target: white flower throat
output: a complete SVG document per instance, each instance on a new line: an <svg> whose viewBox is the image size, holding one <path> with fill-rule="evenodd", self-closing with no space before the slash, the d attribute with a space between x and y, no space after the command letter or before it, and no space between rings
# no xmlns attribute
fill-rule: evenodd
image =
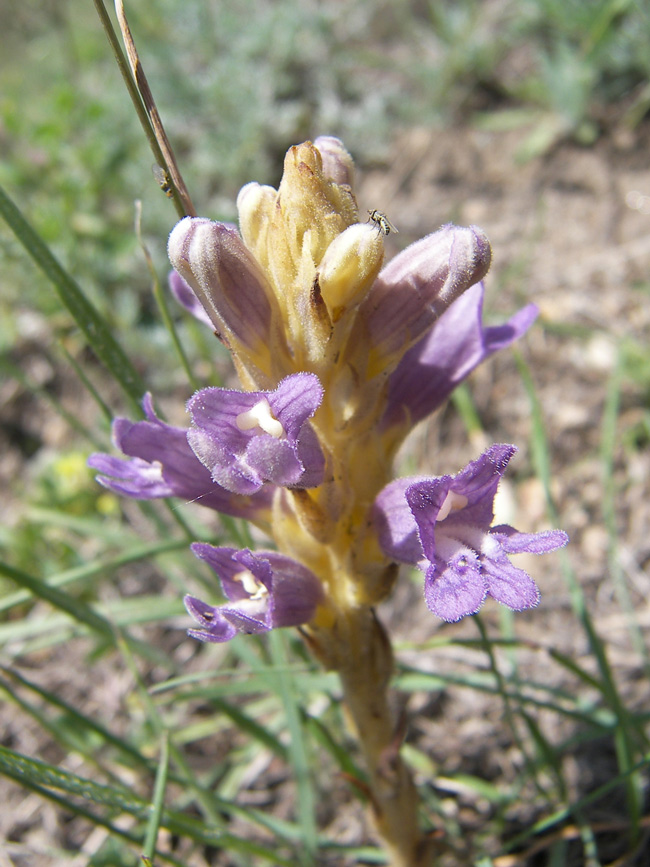
<svg viewBox="0 0 650 867"><path fill-rule="evenodd" d="M258 580L251 571L245 569L233 576L232 580L241 584L243 588L250 596L250 600L258 600L264 598L268 593L268 588Z"/></svg>
<svg viewBox="0 0 650 867"><path fill-rule="evenodd" d="M262 399L250 409L240 414L236 417L236 423L238 428L243 431L247 431L257 427L274 438L280 438L287 435L281 423L273 416L270 405L266 399Z"/></svg>

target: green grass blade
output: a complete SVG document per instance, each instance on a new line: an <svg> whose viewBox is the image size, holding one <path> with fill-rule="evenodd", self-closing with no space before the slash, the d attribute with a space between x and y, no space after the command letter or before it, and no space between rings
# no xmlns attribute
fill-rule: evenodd
<svg viewBox="0 0 650 867"><path fill-rule="evenodd" d="M272 676L285 711L290 740L288 750L298 791L297 802L299 821L302 831L302 842L306 850L306 858L300 860L307 864L311 863L317 846L317 831L315 813L315 798L304 728L296 697L296 687L289 671L288 659L285 636L279 631L272 631L269 635L269 645L274 665Z"/></svg>
<svg viewBox="0 0 650 867"><path fill-rule="evenodd" d="M169 310L167 295L163 290L149 250L142 236L141 225L141 203L137 202L136 230L139 242L151 277L153 292L163 323L169 334L181 365L184 370L191 388L195 392L200 386L195 377Z"/></svg>
<svg viewBox="0 0 650 867"><path fill-rule="evenodd" d="M101 411L104 417L109 424L112 422L114 414L108 405L101 396L85 372L82 366L67 349L62 340L59 340L59 345L64 356L85 388L91 396ZM102 444L101 448L105 448Z"/></svg>
<svg viewBox="0 0 650 867"><path fill-rule="evenodd" d="M113 630L111 624L84 602L78 600L37 578L0 561L0 573L13 580L39 598L46 600L54 607L63 611L79 623L83 624L111 643L114 643Z"/></svg>
<svg viewBox="0 0 650 867"><path fill-rule="evenodd" d="M157 838L162 816L169 763L169 743L168 736L165 732L162 738L161 751L155 783L151 815L148 823L143 850L143 857L150 859L154 857Z"/></svg>
<svg viewBox="0 0 650 867"><path fill-rule="evenodd" d="M360 766L355 763L350 753L349 748L338 743L329 730L322 722L322 721L311 716L305 715L306 724L315 741L319 743L327 750L337 763L344 774L349 777L359 780L363 780L365 775Z"/></svg>
<svg viewBox="0 0 650 867"><path fill-rule="evenodd" d="M4 562L0 562L0 574L10 578L23 587L29 590L33 595L46 601L72 618L77 623L86 626L110 646L116 645L117 641L112 623L86 603L69 595L37 578ZM173 665L163 652L145 642L126 637L130 647L135 650L142 656L172 669Z"/></svg>
<svg viewBox="0 0 650 867"><path fill-rule="evenodd" d="M90 563L84 564L47 577L43 582L48 586L55 588L61 587L77 581L82 581L95 578L99 575L109 575L116 570L124 566L170 552L181 550L187 547L187 540L170 540L143 545L139 544L122 552L119 556L106 560L96 560ZM7 595L0 600L0 613L29 600L33 594L28 590L22 590Z"/></svg>
<svg viewBox="0 0 650 867"><path fill-rule="evenodd" d="M21 785L30 788L39 787L39 793L47 797L53 796L51 789L64 792L71 797L77 797L83 802L84 806L67 799L61 802L66 809L85 816L95 823L107 826L107 818L90 813L86 805L90 803L105 808L110 812L126 813L142 823L149 818L151 805L149 801L135 794L130 790L97 783L90 779L21 754L0 746L0 773L13 779ZM209 828L201 821L173 810L164 810L161 819L161 825L174 833L187 836L198 843L218 846L226 850L264 857L273 863L292 867L292 863L270 848L233 835ZM133 842L138 842L141 838L135 834L122 835ZM159 853L157 857L165 857Z"/></svg>
<svg viewBox="0 0 650 867"><path fill-rule="evenodd" d="M276 736L261 724L256 721L248 714L244 712L240 708L221 699L212 699L212 704L216 713L221 713L231 719L238 731L245 733L250 737L269 749L283 761L288 761L288 751L286 746L282 744Z"/></svg>
<svg viewBox="0 0 650 867"><path fill-rule="evenodd" d="M17 380L27 391L50 404L70 429L89 441L97 449L105 448L107 444L105 440L87 427L72 413L67 410L49 388L41 386L32 381L21 369L6 358L0 358L0 372ZM75 365L76 364L67 351L63 350L67 358Z"/></svg>
<svg viewBox="0 0 650 867"><path fill-rule="evenodd" d="M604 643L598 634L588 610L582 589L570 564L566 551L561 551L560 556L564 574L570 592L573 609L587 636L592 653L597 663L602 683L602 692L616 717L618 724L615 735L615 742L619 768L625 780L628 807L632 820L634 835L638 835L640 828L640 817L642 809L642 789L639 777L631 773L640 746L647 747L647 738L644 732L635 725L620 696L608 659ZM520 354L516 353L517 364L530 402L533 423L531 449L538 475L544 487L549 515L554 524L558 523L557 511L551 494L550 477L550 458L542 411L535 390L532 375Z"/></svg>
<svg viewBox="0 0 650 867"><path fill-rule="evenodd" d="M111 745L125 758L147 770L152 770L152 761L144 756L131 744L115 735L99 723L84 714L52 692L26 678L14 669L3 666L0 670L9 678L42 698L52 707L62 711L66 718L82 731L86 731L101 738L105 743ZM13 693L13 689L7 690Z"/></svg>
<svg viewBox="0 0 650 867"><path fill-rule="evenodd" d="M516 714L517 706L520 702L519 693L515 692L516 699L513 701L511 694L506 685L505 679L500 671L496 657L484 624L480 615L476 614L473 619L480 633L493 677L497 693L501 698L504 710L504 716L510 731L513 741L517 747L527 769L531 781L544 800L548 800L548 794L539 779L534 762L529 755L526 746L520 737L516 723Z"/></svg>
<svg viewBox="0 0 650 867"><path fill-rule="evenodd" d="M86 338L91 349L113 377L121 386L133 409L141 416L140 402L146 390L144 383L102 317L70 275L64 269L4 190L0 186L0 213L34 262L42 271L55 288L61 300Z"/></svg>
<svg viewBox="0 0 650 867"><path fill-rule="evenodd" d="M620 352L608 384L603 411L600 456L603 469L603 498L602 507L604 520L608 536L608 564L618 602L627 619L627 625L634 648L643 661L646 678L650 679L650 651L639 626L620 562L618 540L618 517L616 499L616 486L614 477L615 453L618 442L618 421L622 386L621 356Z"/></svg>

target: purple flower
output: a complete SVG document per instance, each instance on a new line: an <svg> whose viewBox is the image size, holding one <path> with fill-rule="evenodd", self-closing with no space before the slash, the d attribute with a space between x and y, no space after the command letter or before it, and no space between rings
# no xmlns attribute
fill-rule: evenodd
<svg viewBox="0 0 650 867"><path fill-rule="evenodd" d="M169 286L172 294L178 303L180 304L199 321L214 331L215 326L211 319L192 288L177 271L172 271L169 275Z"/></svg>
<svg viewBox="0 0 650 867"><path fill-rule="evenodd" d="M497 351L508 346L525 333L537 316L538 310L534 304L528 304L502 325L485 328L482 323L484 287L481 282L465 291L435 323L427 335L407 352L389 379L387 406L380 424L384 429L393 425L405 423L412 425L424 418L440 406L457 386L483 361Z"/></svg>
<svg viewBox="0 0 650 867"><path fill-rule="evenodd" d="M241 494L250 494L258 491L265 482L283 486L303 488L318 486L323 480L324 456L314 430L307 420L314 415L323 398L323 389L317 377L309 373L299 373L284 378L273 392L246 392L216 388L207 388L196 393L187 404L194 424L188 434L188 440L196 456L209 470L214 480L228 490Z"/></svg>
<svg viewBox="0 0 650 867"><path fill-rule="evenodd" d="M535 607L539 601L539 592L532 578L525 572L509 563L509 555L523 552L541 554L564 546L569 539L564 532L556 530L533 534L520 533L508 525L491 526L494 516L493 502L500 480L516 448L509 445L493 445L479 458L469 464L457 475L426 479L406 478L391 483L380 492L375 503L375 521L383 551L394 560L417 565L425 572L425 600L430 610L444 620L455 621L477 612L488 595L515 611Z"/></svg>
<svg viewBox="0 0 650 867"><path fill-rule="evenodd" d="M222 223L202 218L184 217L174 228L169 236L168 253L172 265L191 288L204 309L217 333L230 345L234 342L255 355L260 353L266 358L271 350L281 352L284 346L277 320L279 313L276 301L266 275L232 224Z"/></svg>
<svg viewBox="0 0 650 867"><path fill-rule="evenodd" d="M323 599L321 586L315 575L303 565L284 555L271 551L252 553L249 549L241 550L195 542L191 547L195 555L209 564L219 576L223 591L230 603L219 606L211 606L189 595L184 599L187 610L202 628L187 630L190 636L207 642L222 642L230 640L238 633L260 633L279 627L300 625L311 620L319 603Z"/></svg>
<svg viewBox="0 0 650 867"><path fill-rule="evenodd" d="M113 423L113 437L115 444L128 458L122 458L100 453L91 455L88 461L90 467L99 471L98 481L107 488L118 494L139 499L151 499L171 496L198 503L228 515L252 519L259 518L270 506L270 492L261 492L253 497L237 495L215 483L209 472L192 452L187 440L187 430L168 425L156 417L151 396L147 394L142 403L148 421L132 422L125 418L117 418Z"/></svg>
<svg viewBox="0 0 650 867"><path fill-rule="evenodd" d="M435 320L464 292L487 273L491 259L491 247L484 233L476 227L462 228L450 224L412 244L396 256L382 270L359 310L359 319L366 331L366 339L381 357L390 358L410 347L426 334Z"/></svg>
<svg viewBox="0 0 650 867"><path fill-rule="evenodd" d="M313 145L321 155L323 176L340 185L345 185L351 188L354 186L354 162L339 138L331 136L320 136L314 140Z"/></svg>

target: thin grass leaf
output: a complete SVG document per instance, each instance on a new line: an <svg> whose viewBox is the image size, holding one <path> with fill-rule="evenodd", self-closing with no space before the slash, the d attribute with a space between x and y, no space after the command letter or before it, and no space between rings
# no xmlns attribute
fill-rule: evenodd
<svg viewBox="0 0 650 867"><path fill-rule="evenodd" d="M84 714L52 692L29 680L14 669L2 666L2 670L7 677L43 698L51 707L59 709L79 728L100 737L107 744L113 747L121 753L123 759L127 759L148 771L152 770L153 766L151 759L144 757L140 751L127 741L115 735L101 724Z"/></svg>
<svg viewBox="0 0 650 867"><path fill-rule="evenodd" d="M601 680L587 672L579 663L557 650L549 649L549 655L557 662L569 671L576 675L584 684L596 690L600 693L606 696L606 690Z"/></svg>
<svg viewBox="0 0 650 867"><path fill-rule="evenodd" d="M296 781L298 790L297 803L299 822L302 832L302 843L307 851L299 858L302 864L312 864L317 845L317 831L315 811L315 795L303 723L296 697L296 684L289 672L287 652L285 638L279 631L272 631L269 636L269 645L274 665L271 675L284 707L290 740L288 749L291 760L293 776Z"/></svg>
<svg viewBox="0 0 650 867"><path fill-rule="evenodd" d="M322 848L334 854L340 853L342 856L346 856L353 863L366 865L367 864L388 865L386 853L379 849L368 846L347 846L335 843L331 843L328 845L323 843Z"/></svg>
<svg viewBox="0 0 650 867"><path fill-rule="evenodd" d="M476 614L473 619L479 630L489 662L496 686L496 693L502 698L505 718L511 733L512 738L522 757L530 778L543 800L549 800L549 794L539 780L535 764L529 755L526 746L520 737L516 723L515 701L519 705L520 698L519 693L515 692L516 699L512 700L512 695L506 687L505 680L499 668L496 657L484 624L480 615Z"/></svg>
<svg viewBox="0 0 650 867"><path fill-rule="evenodd" d="M98 359L122 388L132 408L138 415L142 415L140 401L146 390L141 378L100 314L84 294L79 286L61 265L4 190L0 186L0 214L12 230L35 264L40 268L56 290L61 300L86 338L88 344Z"/></svg>
<svg viewBox="0 0 650 867"><path fill-rule="evenodd" d="M228 717L234 724L237 730L246 734L251 738L267 748L284 761L288 761L288 751L286 746L280 742L276 736L246 713L236 706L221 699L212 699L212 703L215 713L221 713Z"/></svg>
<svg viewBox="0 0 650 867"><path fill-rule="evenodd" d="M196 699L210 700L241 695L267 695L269 688L269 671L261 671L242 674L241 670L236 669L229 672L227 669L219 673L220 681L212 686L185 690L175 693L169 684L176 684L184 678L176 678L152 688L151 694L167 692L164 701L171 703ZM294 673L296 690L305 691L333 691L337 685L336 676L325 672L319 677L310 674L306 674L300 669ZM293 671L290 666L287 671Z"/></svg>
<svg viewBox="0 0 650 867"><path fill-rule="evenodd" d="M127 58L123 52L113 25L102 0L94 0L95 7L114 54L117 64L143 130L159 167L166 173L171 167L162 149L153 126L142 94ZM171 189L175 206L179 217L194 213L193 208L187 209L179 192L179 186L176 182Z"/></svg>
<svg viewBox="0 0 650 867"><path fill-rule="evenodd" d="M481 674L463 676L447 674L432 674L408 671L395 679L395 686L405 692L426 691L440 691L449 686L458 686L492 695L501 695L497 687L493 685L491 677L487 679ZM555 702L547 701L519 692L507 692L508 698L542 709L547 709L580 723L599 728L604 733L610 733L617 724L617 717L608 709L594 708L590 711L583 711L565 707Z"/></svg>
<svg viewBox="0 0 650 867"><path fill-rule="evenodd" d="M194 795L197 803L205 816L214 827L222 827L224 823L212 793L205 791L201 786L189 766L182 751L170 739L169 746L170 754L180 776L184 778L185 784ZM127 642L120 638L119 646L127 666L134 677L138 695L151 727L160 737L169 730L158 709L148 693Z"/></svg>
<svg viewBox="0 0 650 867"><path fill-rule="evenodd" d="M122 523L108 521L98 515L93 517L83 517L58 510L39 507L29 507L25 512L25 516L31 523L63 528L82 537L102 540L111 548L129 542L133 544L142 540Z"/></svg>
<svg viewBox="0 0 650 867"><path fill-rule="evenodd" d="M153 293L161 316L162 321L169 334L178 357L192 391L198 390L200 386L194 375L187 356L170 313L166 294L163 290L149 250L142 236L141 222L142 206L139 200L136 204L136 233L151 277Z"/></svg>
<svg viewBox="0 0 650 867"><path fill-rule="evenodd" d="M0 562L0 574L4 575L28 590L35 596L48 602L54 607L65 612L74 620L86 626L110 642L114 641L113 630L111 624L87 604L78 600L37 578L4 562Z"/></svg>
<svg viewBox="0 0 650 867"><path fill-rule="evenodd" d="M90 442L96 448L105 448L106 440L96 434L83 424L76 415L68 411L61 403L51 389L39 385L34 382L18 367L5 358L0 358L0 370L7 375L12 377L22 384L25 389L42 400L50 404L55 411L64 421L68 427Z"/></svg>
<svg viewBox="0 0 650 867"><path fill-rule="evenodd" d="M560 824L568 819L572 811L583 810L592 803L596 802L609 792L624 783L625 777L639 772L650 766L650 755L647 755L627 772L610 779L605 783L567 807L557 811L545 818L540 820L507 842L503 848L506 852L519 847L529 838L542 833Z"/></svg>
<svg viewBox="0 0 650 867"><path fill-rule="evenodd" d="M148 823L143 850L143 857L150 859L154 857L159 828L161 823L169 762L169 750L168 737L166 733L162 737L160 756L155 782L151 815Z"/></svg>
<svg viewBox="0 0 650 867"><path fill-rule="evenodd" d="M616 500L616 485L614 477L615 452L618 441L618 421L620 406L622 379L622 358L619 350L617 362L608 382L602 420L600 454L603 476L603 489L602 508L604 520L608 535L608 566L619 605L627 617L627 625L634 648L643 661L646 678L650 679L650 651L638 623L632 601L621 565L618 548L618 516Z"/></svg>
<svg viewBox="0 0 650 867"><path fill-rule="evenodd" d="M37 722L41 728L51 736L54 741L60 744L67 753L77 753L98 770L105 779L112 782L118 786L122 785L119 777L99 760L86 742L80 737L78 732L70 723L70 718L56 719L51 719L43 712L33 704L20 697L7 681L0 677L0 688L4 689L14 703Z"/></svg>
<svg viewBox="0 0 650 867"><path fill-rule="evenodd" d="M602 681L603 694L616 716L618 724L615 734L615 742L619 769L625 780L628 806L636 835L640 830L639 824L642 807L642 796L641 781L630 772L638 752L634 742L638 740L647 749L648 741L645 733L635 726L620 696L607 656L605 646L597 632L587 608L584 595L564 549L559 555L570 592L573 609L587 635L591 650L597 662ZM532 425L532 436L531 449L538 474L544 486L547 503L547 509L553 523L557 525L557 513L550 490L550 458L541 408L535 390L532 376L520 353L515 353L518 367L531 405Z"/></svg>
<svg viewBox="0 0 650 867"><path fill-rule="evenodd" d="M468 774L455 774L453 778L439 777L435 777L435 786L441 788L454 792L469 791L493 804L505 804L509 803L511 799L509 794L500 789L498 785Z"/></svg>
<svg viewBox="0 0 650 867"><path fill-rule="evenodd" d="M77 376L96 404L100 409L104 417L109 424L111 423L114 415L110 408L103 399L86 374L83 368L65 346L62 340L59 340L59 346L67 361L75 372ZM105 448L101 443L99 448Z"/></svg>
<svg viewBox="0 0 650 867"><path fill-rule="evenodd" d="M110 646L116 645L116 639L113 626L107 619L86 603L69 595L37 578L4 562L0 562L0 574L10 578L23 587L29 590L33 595L46 601L56 608L64 612L79 624L88 628ZM173 667L171 661L162 651L142 641L127 637L129 645L143 657L167 667Z"/></svg>
<svg viewBox="0 0 650 867"><path fill-rule="evenodd" d="M475 436L483 432L483 426L470 390L466 383L462 383L454 389L451 395L451 400L464 425L469 437Z"/></svg>
<svg viewBox="0 0 650 867"><path fill-rule="evenodd" d="M558 798L563 801L568 800L568 792L563 773L561 754L557 747L551 744L544 735L536 720L521 707L518 710L519 717L523 720L536 747L541 765L550 769L556 781L558 789Z"/></svg>
<svg viewBox="0 0 650 867"><path fill-rule="evenodd" d="M327 750L334 759L343 773L347 776L360 780L364 780L366 775L359 766L355 763L347 745L338 743L328 728L324 725L322 721L312 716L305 714L305 722L314 740Z"/></svg>
<svg viewBox="0 0 650 867"><path fill-rule="evenodd" d="M91 803L107 808L113 812L125 812L137 818L146 818L149 808L149 803L135 794L129 789L101 784L50 764L19 754L0 745L0 772L14 776L18 776L42 786L56 789L65 792L69 795L81 798L85 803Z"/></svg>
<svg viewBox="0 0 650 867"><path fill-rule="evenodd" d="M45 616L38 618L19 619L0 625L0 643L7 649L12 642L21 642L19 651L21 655L48 647L54 646L70 639L79 633L79 628L68 615L49 613Z"/></svg>
<svg viewBox="0 0 650 867"><path fill-rule="evenodd" d="M99 784L91 780L0 746L0 772L27 787L39 787L39 793L49 798L56 794L47 790L52 789L65 792L68 796L80 798L85 806L81 806L74 801L58 799L67 811L72 811L106 827L108 820L100 815L90 813L85 805L91 803L105 808L113 813L125 813L142 822L148 819L150 808L149 801L136 795L132 791ZM292 867L292 862L279 855L275 851L264 846L206 826L202 821L172 810L164 810L160 824L172 833L186 836L198 843L218 846L226 850L264 857L274 863ZM133 842L139 842L140 837L135 834L121 834ZM156 857L166 857L161 853L156 853Z"/></svg>
<svg viewBox="0 0 650 867"><path fill-rule="evenodd" d="M188 543L184 540L170 540L142 545L142 543L126 550L120 555L109 560L95 560L89 563L66 570L47 577L43 582L52 587L61 587L77 581L85 581L102 574L109 575L121 567L167 553L184 549ZM29 600L33 596L29 591L23 590L8 595L0 600L0 612L6 611Z"/></svg>
<svg viewBox="0 0 650 867"><path fill-rule="evenodd" d="M72 803L66 798L40 784L24 773L24 768L13 761L7 761L7 757L0 755L0 773L13 780L23 788L33 792L43 799L48 800L55 804L66 814L73 813L89 821L92 825L106 828L114 835L136 845L139 845L139 835L121 828L102 816L81 805ZM178 867L184 867L181 863L175 859L158 852L158 857Z"/></svg>
<svg viewBox="0 0 650 867"><path fill-rule="evenodd" d="M138 693L148 716L149 722L153 729L160 734L167 731L170 737L169 745L170 757L176 768L174 779L182 784L187 792L191 792L196 801L214 827L222 827L224 823L223 815L233 814L272 831L278 839L283 839L289 842L296 839L301 839L302 835L293 824L283 822L253 809L242 807L232 802L219 797L216 793L207 790L192 771L182 751L177 744L173 733L166 725L158 707L154 704L149 693L143 683L129 647L120 642L125 661L132 672L138 686ZM263 692L268 691L268 679ZM285 863L283 859L277 863Z"/></svg>

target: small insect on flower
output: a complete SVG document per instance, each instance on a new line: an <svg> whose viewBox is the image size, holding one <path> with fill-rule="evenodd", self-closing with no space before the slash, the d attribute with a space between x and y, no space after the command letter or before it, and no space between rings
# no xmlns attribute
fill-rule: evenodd
<svg viewBox="0 0 650 867"><path fill-rule="evenodd" d="M162 190L168 198L173 197L173 185L170 177L167 171L159 165L155 164L152 167L152 171L157 182Z"/></svg>
<svg viewBox="0 0 650 867"><path fill-rule="evenodd" d="M391 231L398 234L398 231L394 225L389 221L385 214L376 209L368 209L369 221L374 222L378 229L385 235L388 235Z"/></svg>

